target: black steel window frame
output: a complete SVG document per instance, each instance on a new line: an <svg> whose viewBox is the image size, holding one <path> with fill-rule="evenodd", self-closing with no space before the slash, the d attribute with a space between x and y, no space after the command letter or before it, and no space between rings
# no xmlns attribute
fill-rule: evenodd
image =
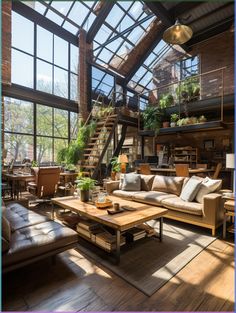
<svg viewBox="0 0 236 313"><path fill-rule="evenodd" d="M32 104L33 106L33 133L17 132L5 131L4 129L4 136L5 134L16 135L29 136L33 138L33 156L35 161L37 158L37 137L45 138L49 138L52 139L52 162L55 162L56 157L54 154L54 140L56 139L60 139L67 140L69 145L69 142L75 139L71 137L71 113L75 113L75 112L67 110L63 110L67 112L68 116L68 123L67 121L68 127L68 135L67 137L63 137L57 136L54 134L54 114L55 116L54 110L60 108L54 108L37 102L33 102L26 100L25 101ZM43 135L37 134L37 105L44 105L44 106L52 108L52 134L51 136L47 135ZM6 96L8 98L12 98L18 100L17 98ZM5 106L5 102L3 98L4 104ZM25 100L21 99L19 99L23 101ZM2 97L5 98L5 96Z"/></svg>
<svg viewBox="0 0 236 313"><path fill-rule="evenodd" d="M71 5L68 11L65 15L60 12L52 6L52 5L54 1L52 0L47 3L44 1L40 1L40 5L41 3L44 7L45 5L45 10L43 14L40 13L41 15L50 20L47 16L46 16L49 10L50 10L56 14L63 19L63 22L58 26L63 27L66 21L78 29L76 34L75 35L75 36L79 36L79 32L81 28L83 28L86 23L87 22L90 15L90 14L94 13L92 14L96 15L94 11L95 8L98 2L94 2L94 4L90 8L86 3L86 1L80 1L80 2L85 8L89 10L80 27L76 22L69 18L70 13L74 7L75 3L79 1L71 1Z"/></svg>
<svg viewBox="0 0 236 313"><path fill-rule="evenodd" d="M67 69L63 67L56 64L55 65L54 58L54 40L55 36L59 36L46 28L29 19L33 24L34 22L34 39L33 54L31 54L12 45L11 49L18 51L31 57L33 57L33 88L31 89L35 90L44 92L44 91L37 89L37 71L38 73L37 64L37 60L44 62L52 66L52 93L48 93L51 95L54 95L63 99L66 99L73 102L76 100L71 100L71 74L72 74L76 75L78 80L78 74L71 70L71 65L70 67L71 61L71 42L67 41L68 47L68 67ZM51 33L52 33L53 37L52 58L52 62L50 62L44 59L37 56L37 37L38 35L37 30L37 26L43 28ZM63 70L67 72L67 86L68 90L67 97L65 98L54 94L54 69L55 67L59 69ZM15 12L20 15L21 15L21 14L16 11L13 12ZM75 46L75 47L79 49L80 48ZM17 84L15 85L22 86L18 84ZM28 17L26 17L22 15L22 16L26 18ZM62 39L66 41L64 38Z"/></svg>
<svg viewBox="0 0 236 313"><path fill-rule="evenodd" d="M117 29L127 15L131 19L135 22L133 23L138 23L140 18L144 13L144 10L135 20L133 17L129 12L130 8L132 7L135 2L132 3L126 11L117 1L116 4L124 13L123 17L121 18L115 27L110 26L105 20L103 24L104 25L111 30L111 32L107 39L105 43L101 44L99 44L94 38L94 42L99 45L93 50L95 51L100 49L99 53L94 57L94 61L96 62L97 60L103 63L105 62L99 58L100 53L101 53L104 48L106 49L111 53L113 54L111 58L107 61L106 62L107 65L109 65L111 61L112 61L114 57L118 57L122 59L124 62L124 58L123 60L122 57L117 54L118 50L126 43L130 44L133 49L136 45L136 42L135 44L131 41L130 41L128 37L133 30L135 28L133 28L128 32L123 35L119 34L118 30ZM120 37L118 37L122 39L122 42L117 48L114 52L108 48L107 47L105 48L106 42L109 42L114 34L116 35L120 35ZM145 28L140 25L139 25L143 30L144 32L142 36L147 32ZM143 1L138 1L141 2L143 5Z"/></svg>
<svg viewBox="0 0 236 313"><path fill-rule="evenodd" d="M109 98L109 97L113 92L113 96L111 98L113 101L114 103L116 100L116 93L117 75L114 73L113 73L110 71L100 67L93 63L94 64L90 64L90 69L91 85L91 101L90 101L92 104L92 100L97 100L93 98L92 97L93 93L95 93L97 89L98 91L98 86L101 85L103 79L107 74L113 77L114 78L114 82L113 89L107 96L105 96L108 100ZM92 85L92 81L94 78L92 76L92 68L94 67L99 70L103 72L104 72L104 74L100 80L95 79L98 81L100 81L99 82L96 88L93 91ZM106 85L108 86L107 83ZM110 85L109 86L110 88Z"/></svg>

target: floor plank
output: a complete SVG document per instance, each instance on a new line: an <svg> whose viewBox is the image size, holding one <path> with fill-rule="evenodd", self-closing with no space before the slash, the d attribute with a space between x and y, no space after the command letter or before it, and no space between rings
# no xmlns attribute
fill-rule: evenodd
<svg viewBox="0 0 236 313"><path fill-rule="evenodd" d="M49 259L34 264L3 276L3 311L124 311L222 311L232 311L234 303L234 243L217 240L202 252L174 277L151 297L148 297L105 268L88 259L73 249L63 253L59 256L56 265L52 265Z"/></svg>

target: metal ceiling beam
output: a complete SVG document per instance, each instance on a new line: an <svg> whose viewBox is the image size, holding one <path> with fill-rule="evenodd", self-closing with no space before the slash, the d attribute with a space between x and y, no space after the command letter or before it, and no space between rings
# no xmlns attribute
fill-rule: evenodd
<svg viewBox="0 0 236 313"><path fill-rule="evenodd" d="M77 46L79 41L78 37L69 32L50 20L45 17L36 11L19 1L12 1L12 9L16 12L25 17L28 19L53 33L69 42Z"/></svg>
<svg viewBox="0 0 236 313"><path fill-rule="evenodd" d="M203 31L196 33L192 39L188 42L188 46L191 46L202 41L209 39L209 38L221 33L222 33L228 30L234 21L234 17L232 14L232 16L226 19L220 23L218 22L208 26L206 30L205 28Z"/></svg>
<svg viewBox="0 0 236 313"><path fill-rule="evenodd" d="M232 6L232 13L234 10L234 8L232 3L227 3L222 6L215 9L191 21L189 25L190 25L190 26L196 22L197 22L209 17L214 14L224 10L225 9L231 6Z"/></svg>
<svg viewBox="0 0 236 313"><path fill-rule="evenodd" d="M99 30L103 24L106 18L110 12L115 3L114 1L106 1L102 3L104 4L103 5L94 21L89 30L87 34L87 42L91 44L96 35Z"/></svg>
<svg viewBox="0 0 236 313"><path fill-rule="evenodd" d="M100 45L95 49L93 50L95 51L103 47L104 47L112 42L117 39L121 37L127 33L131 31L138 26L147 21L152 17L153 17L153 15L151 16L147 16L141 20L139 21L138 21L131 26L116 35L108 40L104 43Z"/></svg>
<svg viewBox="0 0 236 313"><path fill-rule="evenodd" d="M165 28L165 29L171 26L175 23L175 20L171 15L168 10L164 7L162 3L158 2L146 2L147 7L161 20L166 27ZM187 52L189 49L186 44L182 44L181 47Z"/></svg>
<svg viewBox="0 0 236 313"><path fill-rule="evenodd" d="M151 53L158 43L161 41L163 33L166 28L163 24L159 32L156 36L155 40L153 41L149 47L145 47L145 49L143 49L143 53L140 57L138 63L137 61L134 67L132 67L132 70L127 74L125 78L125 82L126 84L128 83L139 68L144 62L146 59ZM142 40L141 42L138 44L142 44Z"/></svg>
<svg viewBox="0 0 236 313"><path fill-rule="evenodd" d="M167 9L159 2L145 2L146 6L160 19L163 23L164 24L168 27L174 24L174 22L175 22L173 18L169 13Z"/></svg>
<svg viewBox="0 0 236 313"><path fill-rule="evenodd" d="M177 3L174 7L169 10L169 15L173 18L171 19L175 20L181 15L188 13L190 13L190 11L203 4L207 2L199 1L194 1L190 2L186 1L182 1L184 2Z"/></svg>

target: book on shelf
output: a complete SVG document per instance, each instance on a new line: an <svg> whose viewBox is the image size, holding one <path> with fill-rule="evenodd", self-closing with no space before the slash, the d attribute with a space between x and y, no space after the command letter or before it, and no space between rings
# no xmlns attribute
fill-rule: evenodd
<svg viewBox="0 0 236 313"><path fill-rule="evenodd" d="M79 227L84 229L91 230L95 229L99 227L99 224L97 222L90 220L81 220L83 221L79 221L77 225Z"/></svg>
<svg viewBox="0 0 236 313"><path fill-rule="evenodd" d="M96 234L95 238L95 242L102 247L110 251L114 249L116 246L116 236L104 231L104 232ZM120 246L124 245L125 243L125 239L121 234L120 241Z"/></svg>

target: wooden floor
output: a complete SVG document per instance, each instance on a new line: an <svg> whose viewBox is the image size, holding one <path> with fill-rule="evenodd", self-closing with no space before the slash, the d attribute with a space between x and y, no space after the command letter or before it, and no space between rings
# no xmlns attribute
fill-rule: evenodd
<svg viewBox="0 0 236 313"><path fill-rule="evenodd" d="M59 255L56 264L52 264L50 259L42 261L3 276L2 286L3 290L3 311L121 311L234 311L234 243L217 240L202 252L164 286L151 297L148 297L106 269L83 256L73 249Z"/></svg>
<svg viewBox="0 0 236 313"><path fill-rule="evenodd" d="M174 277L152 296L148 297L119 277L87 257L72 249L59 255L56 264L52 264L51 259L47 259L7 274L3 275L2 285L3 293L2 301L3 305L3 311L107 311L222 311L234 311L234 245L232 236L228 241L216 240L189 263Z"/></svg>

